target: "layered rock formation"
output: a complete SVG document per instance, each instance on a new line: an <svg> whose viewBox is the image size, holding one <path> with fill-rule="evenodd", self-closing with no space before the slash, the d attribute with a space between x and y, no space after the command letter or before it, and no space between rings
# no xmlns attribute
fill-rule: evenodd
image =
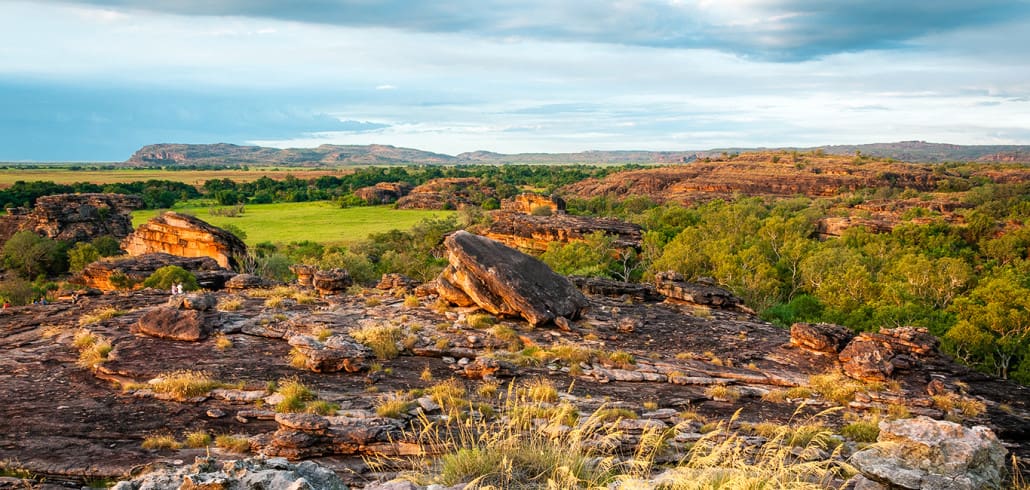
<svg viewBox="0 0 1030 490"><path fill-rule="evenodd" d="M465 178L443 178L433 179L412 189L408 194L397 201L397 209L459 209L472 205L479 205L494 192L492 188L480 186L480 179L473 177Z"/></svg>
<svg viewBox="0 0 1030 490"><path fill-rule="evenodd" d="M170 211L152 219L141 226L122 242L122 247L129 255L136 256L151 253L165 253L185 257L211 257L222 267L227 268L237 267L237 257L244 257L247 252L246 245L236 236L222 229L211 225L195 217Z"/></svg>
<svg viewBox="0 0 1030 490"><path fill-rule="evenodd" d="M215 260L208 257L184 257L161 253L150 253L135 257L103 259L88 265L78 274L72 278L71 282L104 291L111 291L121 289L131 289L138 286L155 271L164 266L173 265L181 267L193 273L202 288L214 290L223 288L226 283L235 273L219 266Z"/></svg>
<svg viewBox="0 0 1030 490"><path fill-rule="evenodd" d="M357 189L353 192L355 196L363 200L368 204L385 204L394 203L409 193L413 187L409 184L404 182L385 182Z"/></svg>
<svg viewBox="0 0 1030 490"><path fill-rule="evenodd" d="M202 293L171 297L168 306L158 307L146 312L131 329L131 333L172 340L187 341L199 341L205 339L210 333L219 315L214 311L216 300L212 295Z"/></svg>
<svg viewBox="0 0 1030 490"><path fill-rule="evenodd" d="M918 490L973 490L1001 488L1005 467L1006 450L990 428L982 426L967 428L952 422L935 420L925 417L880 422L879 444L854 454L851 461L862 473L864 477L879 484L861 487L869 490L895 488Z"/></svg>
<svg viewBox="0 0 1030 490"><path fill-rule="evenodd" d="M143 200L138 196L118 194L88 193L84 194L63 194L38 197L35 207L31 211L14 209L11 214L0 216L0 244L18 231L29 230L52 239L75 242L92 240L102 236L108 235L121 239L132 232L131 212L144 206Z"/></svg>
<svg viewBox="0 0 1030 490"><path fill-rule="evenodd" d="M344 490L348 488L332 470L309 461L292 464L282 458L253 458L220 462L210 457L198 457L194 464L178 467L168 464L160 464L150 467L148 471L134 479L119 481L112 490L144 490L217 489L310 490Z"/></svg>
<svg viewBox="0 0 1030 490"><path fill-rule="evenodd" d="M534 325L550 322L559 317L576 318L588 305L587 300L568 279L553 272L547 265L535 258L517 251L491 239L459 230L446 238L444 242L448 253L449 264L437 279L439 293L442 298L455 304L468 306L474 304L493 314L523 317Z"/></svg>
<svg viewBox="0 0 1030 490"><path fill-rule="evenodd" d="M539 209L544 208L548 209L548 214L558 214L565 213L566 209L566 204L564 200L557 196L544 196L533 193L523 193L513 197L512 199L505 199L501 201L501 210L526 214L532 214Z"/></svg>
<svg viewBox="0 0 1030 490"><path fill-rule="evenodd" d="M642 229L638 225L611 218L599 218L561 214L546 216L536 216L516 212L502 211L492 214L492 222L485 235L514 248L542 252L547 250L549 244L553 242L566 243L583 240L591 234L598 232L614 237L616 248L639 248L642 240Z"/></svg>
<svg viewBox="0 0 1030 490"><path fill-rule="evenodd" d="M876 333L862 333L857 336L840 352L839 357L845 373L853 378L872 381L882 381L892 378L895 371L930 366L940 361L941 355L937 349L939 342L926 328L900 327L893 329L884 329Z"/></svg>
<svg viewBox="0 0 1030 490"><path fill-rule="evenodd" d="M688 282L681 274L671 271L667 271L656 274L655 279L656 290L667 298L675 301L702 306L711 306L725 308L738 307L742 305L742 300L731 292L716 285L712 281L702 280L695 282Z"/></svg>

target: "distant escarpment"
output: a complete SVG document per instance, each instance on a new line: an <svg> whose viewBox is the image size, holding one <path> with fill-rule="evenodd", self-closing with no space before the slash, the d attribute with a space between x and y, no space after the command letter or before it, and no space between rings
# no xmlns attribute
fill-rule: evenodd
<svg viewBox="0 0 1030 490"><path fill-rule="evenodd" d="M480 185L480 179L472 176L467 178L442 178L434 179L414 188L406 195L397 201L397 209L433 209L437 210L450 209L458 209L472 205L477 206L482 204L485 199L494 195L494 189Z"/></svg>
<svg viewBox="0 0 1030 490"><path fill-rule="evenodd" d="M92 240L102 236L109 235L120 239L132 232L131 211L143 207L143 200L137 196L117 194L85 193L87 194L62 194L39 197L33 210L13 207L8 215L0 216L0 244L19 231L28 230L52 239L75 242Z"/></svg>
<svg viewBox="0 0 1030 490"><path fill-rule="evenodd" d="M227 268L235 266L237 258L246 255L246 245L236 236L220 228L215 227L195 217L172 212L166 212L142 225L122 242L122 247L131 257L152 253L165 253L182 257L211 257L219 266Z"/></svg>
<svg viewBox="0 0 1030 490"><path fill-rule="evenodd" d="M133 154L126 163L143 166L254 165L313 166L340 165L426 164L456 164L456 157L414 149L396 147L389 145L322 145L316 148L297 148L283 149L220 143L216 144L158 144L145 146Z"/></svg>
<svg viewBox="0 0 1030 490"><path fill-rule="evenodd" d="M805 154L782 152L760 152L696 161L692 164L620 172L601 178L588 179L566 186L558 191L564 196L587 199L598 196L618 199L633 196L645 196L659 202L691 203L720 198L731 198L737 195L829 197L862 189L887 187L925 192L934 191L942 185L971 178L983 178L1000 183L1030 182L1030 170L1019 168L983 168L964 174L952 174L949 170L931 165L901 163L858 157L836 156L818 152Z"/></svg>

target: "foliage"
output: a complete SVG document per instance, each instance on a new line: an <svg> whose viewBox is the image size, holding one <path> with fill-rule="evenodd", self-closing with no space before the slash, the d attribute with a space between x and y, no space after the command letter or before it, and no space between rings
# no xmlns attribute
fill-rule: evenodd
<svg viewBox="0 0 1030 490"><path fill-rule="evenodd" d="M172 265L159 268L144 281L143 286L165 290L170 289L173 284L182 284L184 290L189 291L197 290L199 288L196 277L190 272L178 266Z"/></svg>
<svg viewBox="0 0 1030 490"><path fill-rule="evenodd" d="M146 385L155 392L167 394L177 400L182 401L204 395L214 389L224 386L221 382L215 380L206 372L190 370L180 370L172 372L163 373Z"/></svg>
<svg viewBox="0 0 1030 490"><path fill-rule="evenodd" d="M398 344L404 334L401 328L390 324L383 323L379 324L371 324L351 331L350 334L355 340L370 348L376 357L383 360L396 358L400 352Z"/></svg>
<svg viewBox="0 0 1030 490"><path fill-rule="evenodd" d="M16 233L4 243L0 258L0 262L4 267L17 273L20 277L31 280L41 275L55 275L67 270L66 255L67 245L39 235L31 231L24 230Z"/></svg>
<svg viewBox="0 0 1030 490"><path fill-rule="evenodd" d="M86 266L100 258L100 253L95 246L87 242L77 242L68 252L69 270L72 272L78 272L83 270Z"/></svg>
<svg viewBox="0 0 1030 490"><path fill-rule="evenodd" d="M1005 378L1013 376L1024 382L1030 382L1030 370L1027 361L1030 356L1030 289L1026 276L1009 267L1003 267L983 279L969 294L956 300L953 309L960 319L954 327L946 333L945 338L960 358L973 365L991 370L998 376Z"/></svg>

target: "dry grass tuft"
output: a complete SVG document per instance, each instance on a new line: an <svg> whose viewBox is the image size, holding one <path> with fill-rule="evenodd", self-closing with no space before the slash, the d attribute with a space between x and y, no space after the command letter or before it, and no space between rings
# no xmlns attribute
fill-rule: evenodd
<svg viewBox="0 0 1030 490"><path fill-rule="evenodd" d="M152 435L145 438L141 445L142 449L155 450L174 450L181 449L183 446L174 436L166 434L161 434L159 435Z"/></svg>
<svg viewBox="0 0 1030 490"><path fill-rule="evenodd" d="M224 386L224 384L210 377L208 373L202 371L180 370L161 374L147 385L155 392L169 394L175 399L181 401L196 397L205 395L214 389Z"/></svg>
<svg viewBox="0 0 1030 490"><path fill-rule="evenodd" d="M247 437L227 434L222 434L215 437L215 446L230 452L242 454L249 452L251 447L250 441Z"/></svg>
<svg viewBox="0 0 1030 490"><path fill-rule="evenodd" d="M386 324L376 324L374 325L368 325L350 332L351 337L363 344L371 349L376 357L383 360L396 358L400 353L398 342L402 340L403 336L403 332L401 328L397 326Z"/></svg>
<svg viewBox="0 0 1030 490"><path fill-rule="evenodd" d="M97 323L126 314L127 312L123 310L120 310L110 307L95 310L89 313L82 315L79 319L79 325L84 327L93 324Z"/></svg>
<svg viewBox="0 0 1030 490"><path fill-rule="evenodd" d="M210 446L212 444L213 440L212 436L208 433L204 431L193 431L185 434L185 446L191 448L202 448Z"/></svg>

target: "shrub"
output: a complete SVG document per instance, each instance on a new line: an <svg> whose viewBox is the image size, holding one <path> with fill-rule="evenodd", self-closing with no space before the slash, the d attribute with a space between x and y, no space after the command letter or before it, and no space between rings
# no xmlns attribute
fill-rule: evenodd
<svg viewBox="0 0 1030 490"><path fill-rule="evenodd" d="M402 338L403 331L399 327L387 324L375 324L373 325L368 325L356 330L352 330L350 334L354 339L371 349L376 357L383 360L396 358L399 354L400 350L397 344Z"/></svg>
<svg viewBox="0 0 1030 490"><path fill-rule="evenodd" d="M557 390L553 383L548 378L537 378L527 383L520 390L520 394L530 400L538 402L554 402L558 400L559 395Z"/></svg>
<svg viewBox="0 0 1030 490"><path fill-rule="evenodd" d="M840 430L841 435L857 442L870 443L876 442L879 432L878 421L856 421L843 426Z"/></svg>
<svg viewBox="0 0 1030 490"><path fill-rule="evenodd" d="M221 382L214 380L206 373L202 371L183 370L160 374L149 386L154 392L169 394L175 399L180 401L204 395L216 388L223 386Z"/></svg>
<svg viewBox="0 0 1030 490"><path fill-rule="evenodd" d="M478 314L471 314L466 317L466 324L470 327L476 329L485 329L497 323L497 318L489 314L476 313Z"/></svg>
<svg viewBox="0 0 1030 490"><path fill-rule="evenodd" d="M315 392L295 378L288 378L279 381L278 386L278 393L284 398L275 407L275 411L283 413L291 413L302 412L306 409L308 401L312 401L317 398Z"/></svg>
<svg viewBox="0 0 1030 490"><path fill-rule="evenodd" d="M35 297L36 293L31 283L19 277L9 277L0 282L0 302L5 300L16 306L26 305L31 303Z"/></svg>
<svg viewBox="0 0 1030 490"><path fill-rule="evenodd" d="M414 295L407 295L404 300L404 306L408 308L414 308L420 306L420 301L418 297Z"/></svg>
<svg viewBox="0 0 1030 490"><path fill-rule="evenodd" d="M706 396L712 399L733 402L737 401L741 396L739 389L722 384L716 384L708 387L705 391Z"/></svg>
<svg viewBox="0 0 1030 490"><path fill-rule="evenodd" d="M241 309L243 305L242 299L234 297L227 297L220 299L216 308L220 311L230 312L233 311L237 311Z"/></svg>
<svg viewBox="0 0 1030 490"><path fill-rule="evenodd" d="M249 439L244 436L239 436L226 434L216 435L215 442L216 447L235 453L240 453L240 454L249 452L251 445Z"/></svg>
<svg viewBox="0 0 1030 490"><path fill-rule="evenodd" d="M855 394L861 391L868 391L881 389L881 385L877 383L870 383L858 381L845 376L839 372L835 371L833 372L811 376L809 379L810 388L821 395L826 399L834 402L840 405L845 405L854 400Z"/></svg>
<svg viewBox="0 0 1030 490"><path fill-rule="evenodd" d="M179 266L169 265L158 269L144 280L143 286L160 289L170 289L173 284L182 284L184 290L190 291L197 290L199 287L196 278L193 274Z"/></svg>
<svg viewBox="0 0 1030 490"><path fill-rule="evenodd" d="M68 251L69 269L73 272L78 272L83 270L86 266L100 258L100 252L92 244L85 242L78 242Z"/></svg>
<svg viewBox="0 0 1030 490"><path fill-rule="evenodd" d="M27 279L33 279L40 275L55 274L63 272L67 266L64 261L66 245L41 236L31 231L23 230L12 235L3 245L2 251L0 251L0 265L15 272L21 277Z"/></svg>
<svg viewBox="0 0 1030 490"><path fill-rule="evenodd" d="M316 400L307 404L305 410L306 412L325 416L332 416L336 414L340 407L337 404L322 400Z"/></svg>
<svg viewBox="0 0 1030 490"><path fill-rule="evenodd" d="M376 414L382 417L393 418L400 418L414 407L415 403L406 395L398 393L387 395L380 397L376 407Z"/></svg>
<svg viewBox="0 0 1030 490"><path fill-rule="evenodd" d="M215 347L219 350L226 350L233 347L233 342L225 334L221 334L221 333L215 336Z"/></svg>
<svg viewBox="0 0 1030 490"><path fill-rule="evenodd" d="M126 314L126 311L110 307L107 307L94 310L87 314L82 315L79 319L79 326L85 326L98 323L104 321Z"/></svg>
<svg viewBox="0 0 1030 490"><path fill-rule="evenodd" d="M173 436L165 434L163 435L152 435L145 438L141 445L142 449L157 450L176 450L182 448L182 444Z"/></svg>
<svg viewBox="0 0 1030 490"><path fill-rule="evenodd" d="M211 445L213 439L211 435L204 431L194 431L186 434L185 437L185 445L190 448L203 448Z"/></svg>

